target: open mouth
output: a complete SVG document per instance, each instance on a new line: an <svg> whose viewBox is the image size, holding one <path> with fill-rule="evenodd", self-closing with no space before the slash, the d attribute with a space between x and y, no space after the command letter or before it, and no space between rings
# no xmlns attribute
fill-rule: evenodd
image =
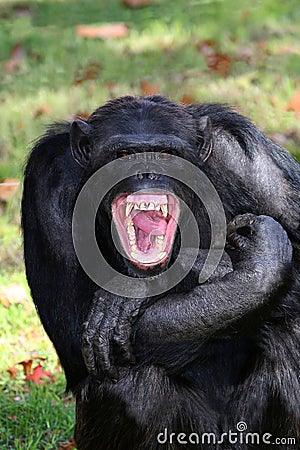
<svg viewBox="0 0 300 450"><path fill-rule="evenodd" d="M128 258L135 264L141 268L150 268L166 262L170 256L172 249L176 231L180 208L178 199L171 193L162 193L138 192L140 193L122 194L112 203L112 216L122 245Z"/></svg>

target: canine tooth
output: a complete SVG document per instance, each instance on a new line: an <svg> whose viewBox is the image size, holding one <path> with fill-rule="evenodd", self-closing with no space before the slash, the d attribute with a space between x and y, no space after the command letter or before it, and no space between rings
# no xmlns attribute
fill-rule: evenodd
<svg viewBox="0 0 300 450"><path fill-rule="evenodd" d="M164 204L160 205L164 218L165 217L167 217L168 213L168 208L167 204Z"/></svg>
<svg viewBox="0 0 300 450"><path fill-rule="evenodd" d="M134 204L133 206L133 203L127 203L126 206L126 217L128 217L133 208Z"/></svg>

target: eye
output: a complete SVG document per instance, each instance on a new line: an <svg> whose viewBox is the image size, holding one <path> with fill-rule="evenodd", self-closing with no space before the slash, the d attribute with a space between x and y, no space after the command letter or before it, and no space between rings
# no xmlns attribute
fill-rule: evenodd
<svg viewBox="0 0 300 450"><path fill-rule="evenodd" d="M172 155L173 157L173 153L172 152L167 150L168 151L164 151L160 153L160 159L169 159Z"/></svg>
<svg viewBox="0 0 300 450"><path fill-rule="evenodd" d="M130 154L130 153L124 150L119 151L117 152L117 156L118 160L120 158L124 158L129 156Z"/></svg>

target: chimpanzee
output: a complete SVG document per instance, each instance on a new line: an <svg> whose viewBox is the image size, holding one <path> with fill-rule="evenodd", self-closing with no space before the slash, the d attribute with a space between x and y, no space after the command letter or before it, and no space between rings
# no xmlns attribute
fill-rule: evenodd
<svg viewBox="0 0 300 450"><path fill-rule="evenodd" d="M300 325L299 320L300 302L300 208L299 204L300 168L295 159L256 128L251 121L226 106L218 104L176 104L160 96L133 97L128 96L110 101L93 112L88 120L78 119L72 123L54 124L32 149L25 172L22 218L26 271L31 293L44 327L54 345L66 374L67 386L76 398L75 439L79 450L227 449L263 449L272 444L281 449L296 448L300 432ZM208 185L213 187L222 206L227 233L226 248L222 249L222 230L214 236L207 208L214 207L214 197L205 198ZM198 280L214 240L221 242L221 256L205 282ZM88 241L90 228L94 232L98 258L93 259L89 272L85 266L93 252ZM103 284L98 281L108 267L121 278L116 290L108 275ZM168 272L178 263L178 270L188 267L175 283L169 284ZM196 181L185 170L192 165L209 184ZM200 237L194 244L183 245L196 225ZM174 167L190 180L190 184L172 175ZM152 291L152 280L157 280L161 290ZM80 198L82 208L77 220L75 212ZM194 191L197 184L201 184L201 197ZM110 179L113 185L105 188ZM86 245L85 256L80 254Z"/></svg>

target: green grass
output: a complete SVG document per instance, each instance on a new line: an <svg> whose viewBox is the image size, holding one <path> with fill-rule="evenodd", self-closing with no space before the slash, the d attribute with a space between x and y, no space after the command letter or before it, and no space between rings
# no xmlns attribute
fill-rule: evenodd
<svg viewBox="0 0 300 450"><path fill-rule="evenodd" d="M15 450L52 450L60 448L59 442L63 442L70 441L73 433L74 421L74 405L70 397L66 397L63 390L63 378L60 376L55 385L32 386L28 389L5 387L2 390L0 398L1 419L0 426L0 448L8 450L12 449Z"/></svg>
<svg viewBox="0 0 300 450"><path fill-rule="evenodd" d="M299 115L286 111L286 105L300 85L299 29L300 11L298 0L254 0L250 3L245 0L154 0L152 5L134 10L124 7L120 0L68 0L0 0L0 116L0 182L7 177L21 179L27 154L34 139L43 132L45 125L54 121L71 120L78 114L86 115L108 99L122 95L144 93L143 82L156 87L158 92L177 101L187 97L196 102L226 102L253 119L257 126L286 146L294 154L299 157L300 132ZM55 449L58 441L71 439L74 405L64 402L63 375L58 373L58 383L31 388L27 385L20 370L16 379L11 379L7 372L7 368L33 355L48 358L43 364L45 369L57 373L57 358L40 324L31 301L7 307L0 304L1 333L0 344L1 401L0 410L0 449ZM0 205L0 288L15 283L26 286L24 273L19 223L21 188L8 205ZM109 22L125 22L129 27L129 34L121 39L85 39L76 34L76 24L102 25ZM232 59L228 77L208 68L200 44L209 40L214 42L217 52ZM20 51L13 71L9 72L7 64L12 62L12 50L17 45ZM95 68L92 76L86 76L91 66Z"/></svg>
<svg viewBox="0 0 300 450"><path fill-rule="evenodd" d="M76 113L90 112L108 98L130 93L141 94L141 80L148 80L158 85L160 93L179 101L183 95L188 95L197 101L221 101L235 105L268 133L283 132L291 128L299 129L298 121L294 114L283 109L299 84L300 60L296 43L300 37L299 26L300 13L297 0L287 2L270 0L249 2L242 0L238 2L234 1L157 0L154 5L136 10L123 7L118 0L98 1L88 0L83 3L75 0L67 1L17 1L29 8L27 17L19 17L18 9L13 9L14 2L0 1L5 19L1 21L0 38L0 54L2 81L0 92L0 111L5 119L0 122L0 145L3 152L0 165L0 176L21 176L25 155L32 141L41 133L45 124L55 120L71 119ZM100 24L125 21L130 27L129 35L122 39L85 39L75 34L75 24ZM229 77L225 79L207 68L203 55L196 47L202 40L214 40L220 52L232 57L232 66ZM4 62L10 58L13 46L20 44L23 52L19 65L13 73L7 73ZM94 80L87 80L78 85L74 85L74 80L84 73L90 63L100 64L99 72ZM37 117L37 109L46 106L46 112ZM245 53L250 54L250 61L242 60Z"/></svg>

